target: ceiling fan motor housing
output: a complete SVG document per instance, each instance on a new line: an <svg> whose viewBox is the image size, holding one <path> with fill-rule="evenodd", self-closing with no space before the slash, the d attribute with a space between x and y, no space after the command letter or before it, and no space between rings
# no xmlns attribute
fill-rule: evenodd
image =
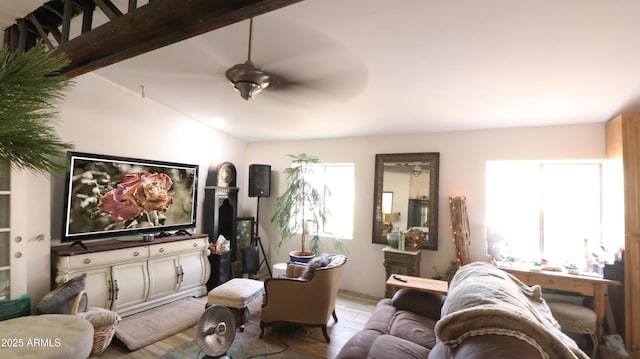
<svg viewBox="0 0 640 359"><path fill-rule="evenodd" d="M255 95L270 85L272 81L272 76L260 67L255 65L249 60L242 64L237 64L226 71L226 77L230 82L240 93L242 98L246 100L252 99Z"/></svg>

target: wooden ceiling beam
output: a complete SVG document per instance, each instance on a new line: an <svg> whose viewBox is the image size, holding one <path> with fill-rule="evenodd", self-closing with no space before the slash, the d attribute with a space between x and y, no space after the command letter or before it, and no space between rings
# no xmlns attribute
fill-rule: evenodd
<svg viewBox="0 0 640 359"><path fill-rule="evenodd" d="M109 0L93 0L93 1L111 21L115 20L124 14Z"/></svg>
<svg viewBox="0 0 640 359"><path fill-rule="evenodd" d="M34 14L32 13L27 17L31 23L32 23L40 37L44 42L49 49L52 50L55 48L54 46L48 37L46 32Z"/></svg>
<svg viewBox="0 0 640 359"><path fill-rule="evenodd" d="M68 76L74 77L135 56L253 17L302 1L303 0L155 0L107 23L60 44L53 52L65 52L71 58L71 64L62 71Z"/></svg>

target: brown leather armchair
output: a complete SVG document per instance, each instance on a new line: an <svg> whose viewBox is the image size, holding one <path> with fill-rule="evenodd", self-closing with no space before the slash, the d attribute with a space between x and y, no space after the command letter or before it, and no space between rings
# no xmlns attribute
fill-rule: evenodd
<svg viewBox="0 0 640 359"><path fill-rule="evenodd" d="M329 255L328 265L316 269L311 279L304 279L299 276L303 273L304 266L290 263L287 268L287 277L275 278L269 278L264 282L265 294L262 308L260 325L261 329L260 339L262 338L266 327L275 324L290 324L311 327L321 327L325 340L330 341L326 325L331 315L337 323L337 317L334 310L339 284L347 259L344 255Z"/></svg>

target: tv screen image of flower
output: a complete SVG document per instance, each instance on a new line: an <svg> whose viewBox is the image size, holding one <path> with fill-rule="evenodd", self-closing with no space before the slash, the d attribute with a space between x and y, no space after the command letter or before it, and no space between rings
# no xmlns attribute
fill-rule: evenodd
<svg viewBox="0 0 640 359"><path fill-rule="evenodd" d="M67 158L67 176L62 241L68 241L155 232L196 227L196 202L198 174L198 166L189 164L100 155L76 152L69 152Z"/></svg>

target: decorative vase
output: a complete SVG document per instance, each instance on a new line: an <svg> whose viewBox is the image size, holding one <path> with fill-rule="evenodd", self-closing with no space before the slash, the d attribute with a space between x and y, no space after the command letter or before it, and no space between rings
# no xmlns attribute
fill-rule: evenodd
<svg viewBox="0 0 640 359"><path fill-rule="evenodd" d="M394 248L398 248L399 242L402 237L403 237L401 232L392 232L387 234L387 241L389 245L390 246Z"/></svg>

